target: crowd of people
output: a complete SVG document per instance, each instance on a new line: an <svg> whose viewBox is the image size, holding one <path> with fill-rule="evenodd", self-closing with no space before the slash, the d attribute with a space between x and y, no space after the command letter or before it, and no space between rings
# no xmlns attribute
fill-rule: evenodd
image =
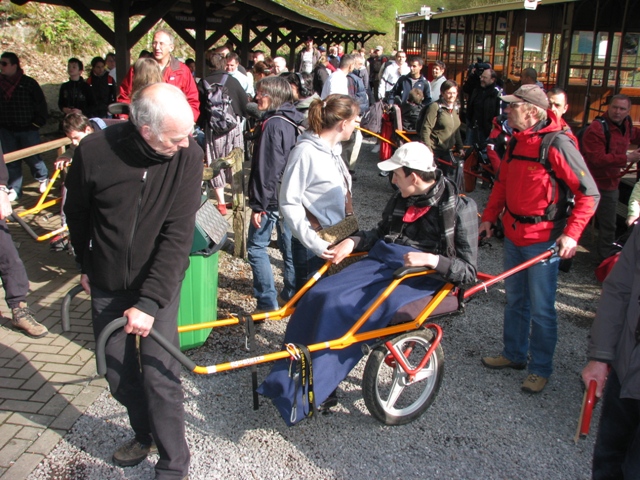
<svg viewBox="0 0 640 480"><path fill-rule="evenodd" d="M319 46L308 36L292 62L254 50L247 66L229 44L210 49L206 56L207 71L198 79L195 61L175 58L173 33L162 29L154 33L151 52L144 51L127 72L116 74L114 54L92 58L88 72L79 58L68 59L69 81L61 85L57 107L64 113L63 130L74 147L55 167L66 169L63 212L85 291L91 294L94 331L96 337L111 319L125 315L129 323L107 343L108 382L115 398L127 408L134 437L116 450L112 460L119 466L136 465L157 449L156 478L187 478L189 465L178 363L147 336L153 327L178 346L175 318L202 186L202 168L238 148L251 148L247 206L251 211L247 242L257 312L272 311L285 304L327 260L339 265L352 251L367 251L369 257L320 282L302 298L286 329L285 342L311 344L339 336L360 313L354 305L366 306L384 287L397 266L425 266L436 272L432 280L408 282L370 322L369 330L398 321L405 311L449 281L462 286L476 281L478 234L491 237L499 221L505 226L504 265L507 270L553 248L553 256L507 279L502 352L480 358L486 369L528 369L520 389L532 395L543 391L552 374L557 332L555 297L560 260L573 258L583 231L594 214L599 226L598 256L608 257L615 237L620 169L639 161L640 130L632 125L630 98L615 94L606 112L578 135L562 117L568 109L567 93L556 87L546 93L533 68L522 69L519 88L505 96L498 73L480 59L471 66L463 86L448 78L442 60L426 66L423 58L398 51L387 57L382 46L345 53L341 45ZM594 479L622 473L632 479L640 472L638 417L640 363L634 353L639 339L636 268L639 234L636 230L604 286L602 303L592 329L584 381L596 380L605 404L594 459ZM362 230L356 225L351 196L363 136L357 123L375 105L398 106L406 131L415 131L416 140L403 145L377 165L397 188L381 212L381 220L374 229ZM37 81L23 74L18 56L8 51L0 55L0 142L5 153L40 143L39 130L48 116L46 101ZM15 327L36 338L48 334L26 304L28 281L4 221L22 192L22 167L20 161L0 165L0 271ZM476 205L439 166L438 159L450 154L463 155L465 144L486 150L495 175L494 187L478 225ZM338 356L333 352L315 353L316 401L328 408L337 403L336 388L362 355L352 347ZM277 363L259 390L275 401L287 423L297 423L304 415L291 415L297 396L286 362ZM277 292L268 251L274 229L283 259L283 291ZM231 169L224 169L211 181L219 213L228 214L224 187L231 182ZM48 171L40 155L25 158L42 193L47 187ZM640 186L630 200L629 225L640 216ZM348 224L352 229L336 240L327 240L327 230ZM108 106L117 102L127 105L126 115L115 120ZM221 128L219 113L229 126Z"/></svg>

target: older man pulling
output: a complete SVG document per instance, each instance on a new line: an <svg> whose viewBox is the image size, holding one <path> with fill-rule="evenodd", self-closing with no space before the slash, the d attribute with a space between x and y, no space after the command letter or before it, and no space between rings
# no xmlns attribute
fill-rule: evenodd
<svg viewBox="0 0 640 480"><path fill-rule="evenodd" d="M160 456L155 468L157 479L187 477L189 467L189 451L185 438L183 396L180 379L180 365L162 348L147 336L152 327L178 346L177 315L181 280L187 267L195 222L195 214L200 204L203 152L191 137L193 114L184 94L175 86L159 83L144 87L133 96L129 120L95 133L82 140L77 148L66 181L68 192L65 211L76 258L81 267L81 284L92 297L92 317L96 339L109 322L124 315L129 320L124 329L112 335L106 346L107 377L113 397L126 407L135 437L117 449L112 457L118 466L133 466L144 460L155 442ZM138 351L134 334L141 337Z"/></svg>

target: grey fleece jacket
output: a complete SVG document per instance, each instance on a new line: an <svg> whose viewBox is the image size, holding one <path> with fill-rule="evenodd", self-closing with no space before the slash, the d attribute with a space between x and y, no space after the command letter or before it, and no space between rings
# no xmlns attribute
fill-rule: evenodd
<svg viewBox="0 0 640 480"><path fill-rule="evenodd" d="M337 144L332 150L328 143L315 134L306 132L299 137L298 142L292 151L283 174L279 200L281 213L296 238L308 249L319 256L330 244L321 239L312 228L306 216L305 207L316 217L323 228L334 225L345 218L345 202L347 191L351 189L351 177L341 157L341 145Z"/></svg>

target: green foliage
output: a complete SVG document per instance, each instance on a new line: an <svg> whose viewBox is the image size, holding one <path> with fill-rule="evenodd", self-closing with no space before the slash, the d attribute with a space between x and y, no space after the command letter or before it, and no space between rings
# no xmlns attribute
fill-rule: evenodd
<svg viewBox="0 0 640 480"><path fill-rule="evenodd" d="M2 19L6 22L11 22L29 18L29 17L34 15L37 10L37 6L31 3L27 3L23 6L19 6L9 2L3 1L0 4L0 14L2 15Z"/></svg>
<svg viewBox="0 0 640 480"><path fill-rule="evenodd" d="M84 57L93 56L108 49L108 44L78 15L71 9L64 7L49 7L37 11L35 16L37 37L43 45L43 49L48 52L56 52L67 50L70 54ZM112 27L113 21L111 15L98 13L98 15L104 23Z"/></svg>

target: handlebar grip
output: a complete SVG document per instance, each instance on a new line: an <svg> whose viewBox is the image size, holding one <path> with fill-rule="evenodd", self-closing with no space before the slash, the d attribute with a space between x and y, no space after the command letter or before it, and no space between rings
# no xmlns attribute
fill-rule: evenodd
<svg viewBox="0 0 640 480"><path fill-rule="evenodd" d="M99 375L104 376L107 372L105 349L108 339L116 330L125 326L129 320L125 317L120 317L109 323L103 330L96 341L96 351L95 351L97 366L97 371ZM163 336L152 328L148 335L184 366L192 372L198 365L181 352L180 349L171 343Z"/></svg>
<svg viewBox="0 0 640 480"><path fill-rule="evenodd" d="M82 285L76 285L67 293L63 299L61 307L61 314L62 328L64 332L68 332L70 329L70 316L69 311L71 302L74 297L84 290Z"/></svg>
<svg viewBox="0 0 640 480"><path fill-rule="evenodd" d="M409 274L420 273L426 272L430 270L429 268L420 266L421 267L401 267L394 271L393 276L397 279Z"/></svg>
<svg viewBox="0 0 640 480"><path fill-rule="evenodd" d="M107 324L98 337L96 341L96 349L95 351L98 375L105 376L107 371L105 349L107 340L111 335L114 332L118 329L124 327L128 321L126 317L120 317Z"/></svg>

